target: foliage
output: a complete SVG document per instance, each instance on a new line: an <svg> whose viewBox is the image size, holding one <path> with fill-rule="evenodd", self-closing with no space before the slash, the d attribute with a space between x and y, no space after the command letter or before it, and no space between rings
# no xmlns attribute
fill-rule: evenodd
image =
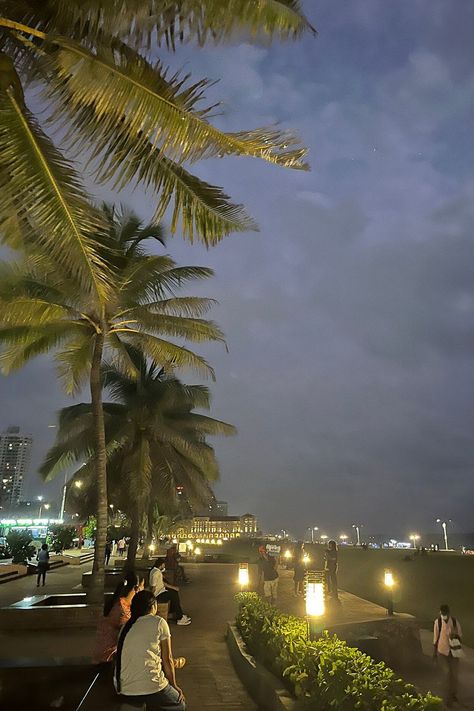
<svg viewBox="0 0 474 711"><path fill-rule="evenodd" d="M140 517L158 502L159 510L152 510L152 523L162 513L172 513L176 506L176 486L183 485L190 504L207 504L211 493L207 482L218 478L218 465L214 450L206 441L207 435L233 435L236 429L227 423L193 411L210 407L210 393L203 385L185 385L176 377L167 375L155 362L148 362L140 352L129 347L124 351L138 374L138 379L131 378L109 363L103 370L103 380L112 400L103 404L108 454L108 482L112 497L121 497L120 508L130 514L132 503L137 505ZM90 488L94 486L93 433L90 404L84 403L65 408L60 411L56 442L48 452L39 472L46 478L62 467L62 462L82 463L77 473L83 483L80 493L81 500L88 498Z"/></svg>
<svg viewBox="0 0 474 711"><path fill-rule="evenodd" d="M255 593L238 593L237 598L239 606L236 622L239 630L250 651L259 660L277 674L288 680L294 693L306 707L326 711L336 708L340 711L375 711L441 711L442 701L429 693L425 695L418 694L413 686L398 678L395 673L382 662L376 663L370 657L340 640L325 633L316 641L308 640L306 622L302 619L282 614L274 607L265 602Z"/></svg>
<svg viewBox="0 0 474 711"><path fill-rule="evenodd" d="M232 231L255 229L255 225L240 205L233 204L221 188L205 183L182 166L204 158L242 155L255 157L288 167L305 170L304 149L296 135L273 126L229 133L219 130L211 121L212 106L204 104L204 93L211 83L206 79L190 82L190 74L168 72L164 62L155 59L185 41L220 43L238 33L251 39L296 37L312 29L296 0L234 0L224 3L220 0L130 0L2 0L0 18L0 154L3 158L0 173L0 217L9 221L4 236L16 248L19 233L29 239L28 225L33 225L40 240L51 250L55 259L78 270L83 284L104 295L108 283L100 277L100 255L88 237L100 224L100 217L90 204L72 162L78 155L87 162L96 181L120 188L136 183L152 189L155 197L155 219L160 219L172 203L172 229L180 223L183 235L192 241L196 237L210 245ZM62 138L60 147L55 145L38 120ZM31 99L24 89L32 84L36 90ZM38 119L31 109L38 107Z"/></svg>
<svg viewBox="0 0 474 711"><path fill-rule="evenodd" d="M86 522L83 527L83 535L85 539L93 540L96 537L97 521L95 516L89 516Z"/></svg>
<svg viewBox="0 0 474 711"><path fill-rule="evenodd" d="M11 552L12 558L12 562L18 564L24 564L35 555L36 550L32 542L32 537L29 532L21 530L11 530L6 537L7 544Z"/></svg>
<svg viewBox="0 0 474 711"><path fill-rule="evenodd" d="M74 526L67 526L59 524L54 524L49 526L49 531L52 537L52 542L51 544L54 552L57 553L71 548L74 539L76 535L76 530Z"/></svg>

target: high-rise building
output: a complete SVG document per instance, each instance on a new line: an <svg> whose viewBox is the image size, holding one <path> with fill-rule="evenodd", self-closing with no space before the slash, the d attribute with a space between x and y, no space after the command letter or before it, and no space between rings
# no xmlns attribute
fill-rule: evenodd
<svg viewBox="0 0 474 711"><path fill-rule="evenodd" d="M5 509L14 505L21 499L22 493L23 482L29 466L31 454L32 442L33 441L31 436L21 434L19 426L9 426L5 432L0 434L0 506Z"/></svg>

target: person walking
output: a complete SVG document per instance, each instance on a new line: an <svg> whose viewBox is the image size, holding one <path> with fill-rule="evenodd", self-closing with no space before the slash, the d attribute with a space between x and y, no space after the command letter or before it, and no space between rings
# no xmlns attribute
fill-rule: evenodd
<svg viewBox="0 0 474 711"><path fill-rule="evenodd" d="M458 701L458 690L459 662L462 655L462 631L460 623L456 618L451 616L449 605L444 604L440 606L440 612L438 618L434 621L433 640L434 649L432 658L436 661L440 656L443 661L446 677L445 702L448 707L451 707L454 703Z"/></svg>
<svg viewBox="0 0 474 711"><path fill-rule="evenodd" d="M270 601L272 604L276 602L278 589L278 582L279 576L278 576L276 559L272 556L266 554L262 562L264 595L267 601Z"/></svg>
<svg viewBox="0 0 474 711"><path fill-rule="evenodd" d="M109 566L109 563L112 551L112 545L110 541L106 541L105 552L105 564Z"/></svg>
<svg viewBox="0 0 474 711"><path fill-rule="evenodd" d="M299 541L295 549L294 556L294 595L295 597L299 596L303 594L303 587L305 571L304 558L305 553L304 548L304 542Z"/></svg>
<svg viewBox="0 0 474 711"><path fill-rule="evenodd" d="M120 557L123 557L126 547L126 542L123 536L122 537L118 542L118 553Z"/></svg>
<svg viewBox="0 0 474 711"><path fill-rule="evenodd" d="M157 614L157 601L152 591L144 590L135 595L131 604L131 617L121 631L118 643L114 682L117 693L127 702L147 711L185 711L185 701L183 692L177 684L171 646L171 635L167 622Z"/></svg>
<svg viewBox="0 0 474 711"><path fill-rule="evenodd" d="M45 542L41 547L37 554L37 581L36 586L39 587L40 585L40 581L42 578L42 586L46 585L45 584L46 574L49 569L49 555L48 546Z"/></svg>
<svg viewBox="0 0 474 711"><path fill-rule="evenodd" d="M324 559L327 583L328 593L334 600L338 600L338 584L337 580L338 562L338 551L336 542L334 540L330 540L327 545L327 548L325 552Z"/></svg>
<svg viewBox="0 0 474 711"><path fill-rule="evenodd" d="M163 573L165 569L165 559L157 559L150 573L149 584L156 598L157 602L162 603L170 602L170 612L176 616L177 624L181 626L186 626L191 624L191 618L183 613L180 600L179 592L179 588L164 582Z"/></svg>

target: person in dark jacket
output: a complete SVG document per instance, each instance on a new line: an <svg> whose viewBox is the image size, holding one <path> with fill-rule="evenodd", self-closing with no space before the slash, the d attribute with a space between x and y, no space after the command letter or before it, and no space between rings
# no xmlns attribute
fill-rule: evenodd
<svg viewBox="0 0 474 711"><path fill-rule="evenodd" d="M325 562L325 568L327 579L328 593L333 599L338 600L338 584L337 580L338 562L338 551L336 542L331 539L328 543L324 558Z"/></svg>
<svg viewBox="0 0 474 711"><path fill-rule="evenodd" d="M45 585L46 574L49 568L49 557L48 546L47 544L43 544L38 552L37 557L37 587L41 586L40 585L40 581L42 578L42 585Z"/></svg>

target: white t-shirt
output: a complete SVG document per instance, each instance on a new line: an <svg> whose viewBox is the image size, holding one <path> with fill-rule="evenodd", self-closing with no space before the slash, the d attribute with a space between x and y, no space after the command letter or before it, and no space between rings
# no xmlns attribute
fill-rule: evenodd
<svg viewBox="0 0 474 711"><path fill-rule="evenodd" d="M132 625L125 638L121 654L120 693L131 696L156 693L167 687L169 683L163 671L161 657L161 642L171 637L168 623L161 617L150 614L140 618ZM116 677L114 673L114 682L116 686Z"/></svg>
<svg viewBox="0 0 474 711"><path fill-rule="evenodd" d="M149 583L150 587L153 591L154 595L157 596L163 592L167 590L164 584L163 575L162 571L159 568L153 567L150 573Z"/></svg>

